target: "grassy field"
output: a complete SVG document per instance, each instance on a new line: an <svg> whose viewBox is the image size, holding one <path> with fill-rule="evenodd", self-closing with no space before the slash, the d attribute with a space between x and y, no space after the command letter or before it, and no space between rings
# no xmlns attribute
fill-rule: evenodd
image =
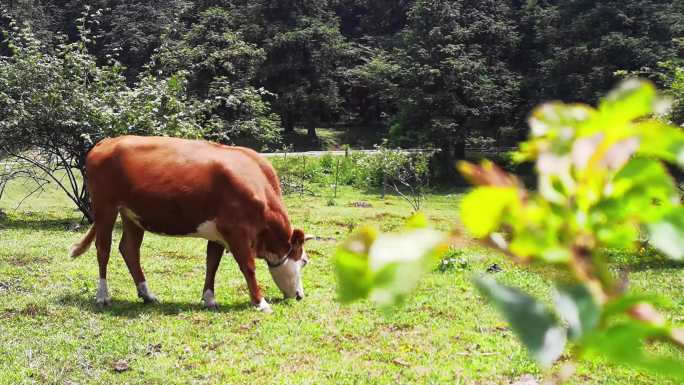
<svg viewBox="0 0 684 385"><path fill-rule="evenodd" d="M206 311L199 305L204 274L204 241L168 238L147 234L143 247L143 264L151 289L161 298L161 305L143 305L136 297L136 292L122 259L114 253L109 266L109 279L114 305L101 311L94 306L97 266L93 249L76 261L67 257L67 247L82 236L85 229L72 230L80 215L55 190L29 200L15 210L23 189L14 185L0 204L6 216L0 220L0 384L320 384L395 383L508 384L525 375L542 376L503 321L472 287L469 279L495 263L503 267L497 278L548 297L551 289L540 274L524 271L487 251L470 246L462 251L468 267L429 274L407 304L386 315L367 302L344 307L336 301L336 286L332 258L337 243L359 224L372 224L386 231L398 227L410 213L410 207L394 195L384 199L345 188L332 206L327 192L311 197L287 196L292 222L329 241L312 241L308 248L311 260L304 277L307 298L300 302L283 302L264 265L258 267L258 276L268 298L274 305L274 315L260 314L249 306L246 285L236 265L227 255L217 275L218 312ZM630 256L619 256L614 268L631 270L632 287L673 300L666 312L673 321L684 322L684 269L652 258L640 263ZM580 364L572 384L667 384L665 379L651 377L634 370L594 361ZM430 194L424 209L435 226L446 229L456 222L459 193ZM115 363L124 359L129 369L119 373L114 370Z"/></svg>

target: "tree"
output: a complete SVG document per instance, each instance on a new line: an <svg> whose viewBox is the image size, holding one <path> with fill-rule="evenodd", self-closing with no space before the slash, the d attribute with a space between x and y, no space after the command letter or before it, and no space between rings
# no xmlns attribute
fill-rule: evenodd
<svg viewBox="0 0 684 385"><path fill-rule="evenodd" d="M367 130L386 131L390 117L397 113L397 89L400 67L392 58L391 50L402 45L401 32L406 27L408 12L412 6L413 0L376 1L364 0L339 0L334 8L340 20L340 32L354 44L357 59L346 73L340 90L345 99L344 108L350 123Z"/></svg>
<svg viewBox="0 0 684 385"><path fill-rule="evenodd" d="M105 63L108 57L114 57L126 68L125 74L129 84L134 83L150 59L153 52L161 43L161 39L165 31L173 28L179 14L192 3L185 0L135 0L131 1L111 0L50 0L38 1L16 0L8 2L6 9L19 25L28 24L38 39L47 44L52 44L57 35L66 34L71 42L80 41L77 19L85 9L94 12L99 12L100 17L91 27L95 39L89 43L89 49L99 60L100 64Z"/></svg>
<svg viewBox="0 0 684 385"><path fill-rule="evenodd" d="M277 116L272 113L268 99L273 95L264 89L254 87L255 77L266 56L264 50L244 40L242 34L231 27L234 20L232 12L224 8L214 7L203 11L195 18L191 18L187 26L178 28L175 34L168 35L158 53L154 56L156 68L167 74L188 70L189 91L193 98L203 104L201 123L207 127L207 138L227 144L248 144L254 147L262 147L278 142L279 138Z"/></svg>
<svg viewBox="0 0 684 385"><path fill-rule="evenodd" d="M108 55L116 58L126 69L125 74L129 82L134 82L139 74L144 70L155 50L162 44L162 40L168 31L173 30L178 22L178 16L191 6L191 1L181 0L125 1L117 0L108 0L99 6L104 10L101 22L96 31L100 36L97 42L97 50L93 52L101 60ZM79 13L82 7L74 7ZM93 6L91 0L85 3Z"/></svg>
<svg viewBox="0 0 684 385"><path fill-rule="evenodd" d="M445 169L453 169L453 159L463 157L466 135L495 136L498 128L507 127L517 140L523 139L525 115L533 105L549 99L594 101L614 85L619 71L648 73L659 69L658 63L672 61L681 56L674 41L684 35L684 6L680 0L576 0L570 1L548 0L376 0L90 0L2 0L3 4L22 26L26 22L48 51L53 49L58 35L67 34L69 43L80 41L77 20L85 6L102 16L91 27L94 39L86 45L101 66L113 57L123 65L128 87L133 87L152 56L156 56L154 70L161 69L165 75L187 70L192 101L205 104L200 123L213 129L211 139L263 148L278 141L280 127L291 133L295 126L305 126L313 138L317 125L361 127L391 137L394 144L441 146Z"/></svg>
<svg viewBox="0 0 684 385"><path fill-rule="evenodd" d="M354 42L370 47L379 47L385 49L389 49L401 43L399 34L406 26L408 13L414 1L408 0L339 0L335 5L335 11L340 20L340 30L343 35Z"/></svg>
<svg viewBox="0 0 684 385"><path fill-rule="evenodd" d="M465 154L465 141L468 130L479 126L483 127L501 125L516 105L520 79L511 69L509 61L518 46L519 38L512 20L512 11L506 2L490 0L486 1L469 1L417 0L409 14L409 25L403 35L404 43L402 49L393 52L400 66L399 109L389 133L396 143L405 145L419 143L441 148L446 169L453 169L454 159L463 159Z"/></svg>
<svg viewBox="0 0 684 385"><path fill-rule="evenodd" d="M374 127L386 125L387 118L397 112L397 101L399 78L401 67L387 54L381 49L371 50L369 57L362 58L364 62L348 70L346 77L345 88L347 96L346 107L351 112L358 114L360 124L367 127Z"/></svg>
<svg viewBox="0 0 684 385"><path fill-rule="evenodd" d="M59 5L51 1L15 0L3 0L0 4L0 13L4 13L7 18L0 26L7 28L7 23L10 18L16 21L18 25L24 25L29 26L37 37L42 41L48 42L55 38L56 34L61 30L61 16L63 11Z"/></svg>
<svg viewBox="0 0 684 385"><path fill-rule="evenodd" d="M194 121L194 110L185 97L185 81L182 73L163 79L158 79L149 74L142 75L134 87L127 86L123 66L113 60L104 65L98 65L96 57L88 52L87 45L93 38L87 21L95 15L86 14L78 20L82 40L69 44L64 36L53 52L48 52L43 44L28 30L22 30L10 21L10 31L3 32L8 40L11 57L0 57L0 127L0 148L5 154L42 172L41 177L55 183L74 203L87 219L92 219L86 181L85 159L90 148L103 138L127 134L164 135L191 137L202 137L202 130Z"/></svg>
<svg viewBox="0 0 684 385"><path fill-rule="evenodd" d="M354 51L339 31L339 22L332 7L332 1L300 0L259 0L261 1L235 2L236 20L242 27L246 40L255 43L266 51L266 60L259 70L257 78L257 84L276 94L278 98L273 102L274 110L280 114L285 132L291 132L298 123L307 127L310 137L316 137L316 124L334 122L342 102L339 88L340 78L348 64L354 57Z"/></svg>
<svg viewBox="0 0 684 385"><path fill-rule="evenodd" d="M635 71L645 68L652 68L659 62L674 55L672 39L677 36L677 25L684 23L684 14L676 9L677 2L654 0L641 0L563 1L547 0L530 2L522 7L522 20L526 33L526 50L529 60L525 70L525 93L532 104L547 100L580 100L595 101L614 86L619 79L615 74L618 70Z"/></svg>

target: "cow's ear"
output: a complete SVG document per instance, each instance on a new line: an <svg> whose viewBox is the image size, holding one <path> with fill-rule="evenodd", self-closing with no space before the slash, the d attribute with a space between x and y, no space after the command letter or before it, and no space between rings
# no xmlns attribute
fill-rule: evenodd
<svg viewBox="0 0 684 385"><path fill-rule="evenodd" d="M303 245L306 239L306 237L303 231L298 229L295 229L292 234L290 242L292 246L299 246Z"/></svg>

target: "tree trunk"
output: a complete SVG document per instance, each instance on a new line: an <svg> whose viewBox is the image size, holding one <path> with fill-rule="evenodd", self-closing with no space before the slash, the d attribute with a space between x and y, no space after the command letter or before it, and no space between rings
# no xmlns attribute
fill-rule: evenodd
<svg viewBox="0 0 684 385"><path fill-rule="evenodd" d="M292 114L288 112L284 112L282 117L282 121L284 129L285 134L290 134L294 132L294 128L295 124Z"/></svg>
<svg viewBox="0 0 684 385"><path fill-rule="evenodd" d="M465 160L466 158L466 146L465 139L462 139L453 145L454 151L453 150L453 155L454 159L459 160Z"/></svg>
<svg viewBox="0 0 684 385"><path fill-rule="evenodd" d="M317 137L316 128L314 124L310 124L307 128L307 133L309 138L313 139L317 139Z"/></svg>
<svg viewBox="0 0 684 385"><path fill-rule="evenodd" d="M439 168L438 179L444 182L461 184L462 182L460 175L457 171L457 166L458 160L461 160L465 158L465 146L463 143L462 147L459 143L446 143L440 150L436 157L437 162L440 166Z"/></svg>

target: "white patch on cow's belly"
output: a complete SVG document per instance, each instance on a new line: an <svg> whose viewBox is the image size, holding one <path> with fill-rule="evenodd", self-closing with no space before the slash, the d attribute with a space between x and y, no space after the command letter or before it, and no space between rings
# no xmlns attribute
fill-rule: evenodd
<svg viewBox="0 0 684 385"><path fill-rule="evenodd" d="M192 234L188 235L189 237L202 238L221 244L225 247L227 246L226 242L223 237L218 230L215 220L210 220L202 223L198 226L196 232Z"/></svg>
<svg viewBox="0 0 684 385"><path fill-rule="evenodd" d="M139 227L143 230L145 228L141 225L140 216L138 215L130 209L124 206L121 206L120 209L121 214L125 216L125 217L133 222Z"/></svg>
<svg viewBox="0 0 684 385"><path fill-rule="evenodd" d="M215 219L203 222L199 225L194 233L183 235L186 237L201 238L221 244L228 250L228 244L218 230ZM138 226L143 229L150 231L151 230L145 228L141 223L140 216L125 206L120 206L120 213L133 222Z"/></svg>

